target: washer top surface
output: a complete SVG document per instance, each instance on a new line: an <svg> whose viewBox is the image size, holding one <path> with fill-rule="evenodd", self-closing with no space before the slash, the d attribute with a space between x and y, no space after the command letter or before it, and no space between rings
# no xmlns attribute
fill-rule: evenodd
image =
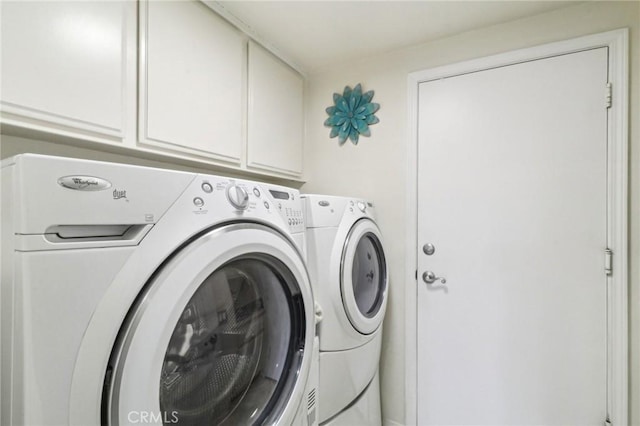
<svg viewBox="0 0 640 426"><path fill-rule="evenodd" d="M13 225L16 234L22 235L26 245L29 235L60 235L64 240L48 245L41 241L37 249L49 249L82 247L80 239L65 238L65 235L90 236L92 232L113 236L120 230L126 231L129 226L155 225L170 209L181 209L183 220L175 225L187 230L229 220L262 222L275 227L286 235L303 234L305 229L302 205L298 190L282 186L219 176L112 163L30 154L23 154L2 161L2 169L17 166L21 173L12 181L15 209Z"/></svg>

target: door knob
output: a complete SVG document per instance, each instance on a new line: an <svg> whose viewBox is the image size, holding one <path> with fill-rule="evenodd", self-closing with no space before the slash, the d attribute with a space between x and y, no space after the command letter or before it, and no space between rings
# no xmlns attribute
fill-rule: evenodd
<svg viewBox="0 0 640 426"><path fill-rule="evenodd" d="M424 282L428 284L432 284L437 281L438 281L439 279L442 284L446 284L446 279L443 277L438 277L431 271L425 271L422 276Z"/></svg>

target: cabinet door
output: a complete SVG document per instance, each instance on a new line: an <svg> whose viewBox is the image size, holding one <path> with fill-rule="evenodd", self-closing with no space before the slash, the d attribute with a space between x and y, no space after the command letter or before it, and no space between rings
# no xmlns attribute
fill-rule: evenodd
<svg viewBox="0 0 640 426"><path fill-rule="evenodd" d="M141 45L140 102L140 142L225 161L240 165L243 141L243 111L245 103L246 53L246 37L201 2L191 1L147 1L140 4Z"/></svg>
<svg viewBox="0 0 640 426"><path fill-rule="evenodd" d="M249 76L248 141L248 167L273 171L289 175L300 176L302 172L303 120L303 95L304 81L301 75L287 65L253 42L249 42Z"/></svg>
<svg viewBox="0 0 640 426"><path fill-rule="evenodd" d="M135 3L113 1L61 2L2 1L1 25L2 53L1 104L3 122L19 126L52 132L67 131L111 137L116 140L123 138L126 114L134 108L127 99L135 100L135 88L127 87L128 76L135 76L135 60L131 60L131 54L135 54Z"/></svg>

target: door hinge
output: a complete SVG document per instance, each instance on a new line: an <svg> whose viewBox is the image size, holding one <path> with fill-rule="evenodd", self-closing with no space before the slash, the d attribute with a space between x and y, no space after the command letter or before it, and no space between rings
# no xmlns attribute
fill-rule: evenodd
<svg viewBox="0 0 640 426"><path fill-rule="evenodd" d="M607 248L606 250L605 248L605 272L608 276L612 275L613 270L612 269L612 259L613 253L611 249Z"/></svg>
<svg viewBox="0 0 640 426"><path fill-rule="evenodd" d="M613 426L611 421L610 421L608 417L607 418L604 422L604 426Z"/></svg>
<svg viewBox="0 0 640 426"><path fill-rule="evenodd" d="M612 85L609 81L606 86L605 103L607 109L612 107Z"/></svg>
<svg viewBox="0 0 640 426"><path fill-rule="evenodd" d="M415 270L415 279L417 282L418 278L418 272L419 271Z"/></svg>

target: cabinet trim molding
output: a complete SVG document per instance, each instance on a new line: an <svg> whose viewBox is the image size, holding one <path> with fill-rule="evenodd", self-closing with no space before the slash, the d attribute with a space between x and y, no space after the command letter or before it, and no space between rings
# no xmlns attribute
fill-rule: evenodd
<svg viewBox="0 0 640 426"><path fill-rule="evenodd" d="M76 130L76 129L111 138L122 138L124 134L123 129L114 128L90 122L55 114L5 101L0 101L2 112L2 123L20 125L25 127L34 128L37 126L60 126L70 131Z"/></svg>
<svg viewBox="0 0 640 426"><path fill-rule="evenodd" d="M302 171L298 171L284 168L280 168L254 161L247 164L247 169L253 169L271 172L277 173L293 177L300 177Z"/></svg>

